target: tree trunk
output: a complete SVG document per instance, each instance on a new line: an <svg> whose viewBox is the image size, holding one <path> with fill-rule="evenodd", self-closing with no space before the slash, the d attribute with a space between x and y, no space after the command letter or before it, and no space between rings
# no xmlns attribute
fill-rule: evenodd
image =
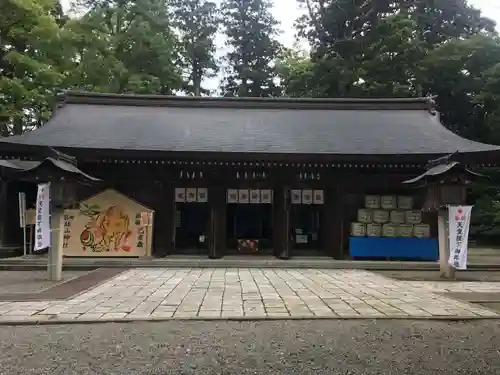
<svg viewBox="0 0 500 375"><path fill-rule="evenodd" d="M23 123L22 119L16 116L14 119L13 124L13 135L19 135L23 133Z"/></svg>
<svg viewBox="0 0 500 375"><path fill-rule="evenodd" d="M198 61L194 60L192 66L192 73L193 89L193 93L196 97L201 96L201 85L202 75L200 71Z"/></svg>

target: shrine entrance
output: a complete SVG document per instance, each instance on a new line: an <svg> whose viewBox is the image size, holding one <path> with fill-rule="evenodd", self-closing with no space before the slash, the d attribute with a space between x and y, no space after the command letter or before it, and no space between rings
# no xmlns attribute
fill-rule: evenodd
<svg viewBox="0 0 500 375"><path fill-rule="evenodd" d="M292 239L291 243L292 249L292 255L301 255L305 256L312 255L323 255L322 233L321 229L323 217L323 212L322 208L323 200L323 190L299 189L291 191L290 224L290 228Z"/></svg>
<svg viewBox="0 0 500 375"><path fill-rule="evenodd" d="M229 254L261 254L269 255L273 253L273 216L272 191L267 189L263 190L255 190L241 189L237 190L229 189L228 194L227 214L226 243Z"/></svg>
<svg viewBox="0 0 500 375"><path fill-rule="evenodd" d="M174 239L175 245L175 252L185 254L200 254L207 255L209 247L210 225L210 208L207 202L207 190L198 188L189 189L176 188L175 221L175 235Z"/></svg>

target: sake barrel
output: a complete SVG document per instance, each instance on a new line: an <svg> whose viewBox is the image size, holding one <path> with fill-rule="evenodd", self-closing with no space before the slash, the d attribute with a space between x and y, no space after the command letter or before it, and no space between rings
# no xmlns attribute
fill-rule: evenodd
<svg viewBox="0 0 500 375"><path fill-rule="evenodd" d="M420 224L422 220L422 213L421 211L413 210L409 210L411 211L406 211L406 223L409 224Z"/></svg>
<svg viewBox="0 0 500 375"><path fill-rule="evenodd" d="M363 223L371 223L373 218L373 214L372 210L368 209L359 209L358 211L357 220L358 222Z"/></svg>
<svg viewBox="0 0 500 375"><path fill-rule="evenodd" d="M389 222L389 211L383 210L374 210L373 213L373 222L382 224L385 223Z"/></svg>
<svg viewBox="0 0 500 375"><path fill-rule="evenodd" d="M365 207L371 209L375 209L380 208L380 201L381 199L379 195L366 195L365 198Z"/></svg>
<svg viewBox="0 0 500 375"><path fill-rule="evenodd" d="M385 209L396 209L397 207L397 197L395 196L381 196L381 207Z"/></svg>
<svg viewBox="0 0 500 375"><path fill-rule="evenodd" d="M407 210L411 210L413 207L413 197L409 196L398 196L397 199L397 205L399 209Z"/></svg>
<svg viewBox="0 0 500 375"><path fill-rule="evenodd" d="M394 210L390 212L390 222L396 224L401 224L405 223L405 212L400 210Z"/></svg>
<svg viewBox="0 0 500 375"><path fill-rule="evenodd" d="M430 236L430 226L427 224L416 224L418 225L414 225L413 231L413 235L416 237L421 238L429 238Z"/></svg>
<svg viewBox="0 0 500 375"><path fill-rule="evenodd" d="M398 236L401 237L412 237L413 235L413 225L409 224L400 224L398 227Z"/></svg>
<svg viewBox="0 0 500 375"><path fill-rule="evenodd" d="M369 223L371 224L367 224L366 235L372 237L380 237L381 235L382 228L381 224L373 223Z"/></svg>
<svg viewBox="0 0 500 375"><path fill-rule="evenodd" d="M362 223L353 222L352 224L351 222L351 235L354 236L358 237L362 237L366 235L366 224Z"/></svg>
<svg viewBox="0 0 500 375"><path fill-rule="evenodd" d="M382 225L382 235L385 237L396 237L397 235L397 225L395 224L389 223Z"/></svg>

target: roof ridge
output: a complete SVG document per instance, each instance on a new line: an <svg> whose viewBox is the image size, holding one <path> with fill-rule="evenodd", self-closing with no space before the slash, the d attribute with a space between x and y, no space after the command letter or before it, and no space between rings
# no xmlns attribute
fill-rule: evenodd
<svg viewBox="0 0 500 375"><path fill-rule="evenodd" d="M67 91L59 105L72 104L119 105L130 106L173 107L233 108L308 109L354 109L367 110L374 109L378 110L385 109L392 110L396 109L421 110L433 111L434 105L433 98L429 97L401 98L354 98L350 97L338 98L299 98L277 97L206 97L159 95L120 94L106 93L99 93L76 91Z"/></svg>

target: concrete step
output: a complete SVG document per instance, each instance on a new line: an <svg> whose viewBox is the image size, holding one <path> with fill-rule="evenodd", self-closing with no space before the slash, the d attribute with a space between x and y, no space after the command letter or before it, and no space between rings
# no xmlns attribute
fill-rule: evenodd
<svg viewBox="0 0 500 375"><path fill-rule="evenodd" d="M101 267L135 268L139 267L152 268L156 267L185 268L301 268L324 269L353 269L376 270L439 270L439 264L435 262L384 261L366 261L336 260L325 257L296 257L288 260L278 259L274 257L234 256L229 256L219 259L211 259L200 256L171 256L163 258L65 258L63 263L65 269L89 269ZM7 270L45 269L48 265L46 256L37 257L29 256L12 258L0 259L0 269ZM469 264L469 270L500 270L500 264Z"/></svg>

